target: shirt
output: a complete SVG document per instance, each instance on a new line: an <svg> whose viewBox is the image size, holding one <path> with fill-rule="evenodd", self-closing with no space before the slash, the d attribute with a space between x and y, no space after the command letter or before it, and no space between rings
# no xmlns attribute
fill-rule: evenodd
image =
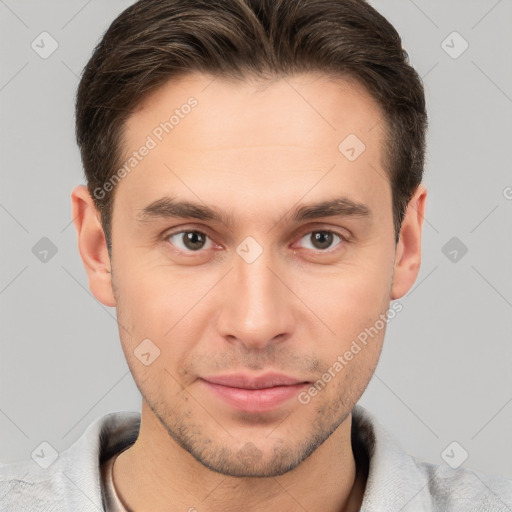
<svg viewBox="0 0 512 512"><path fill-rule="evenodd" d="M352 440L357 461L361 449L368 458L369 470L361 512L512 512L512 479L493 477L461 467L454 469L448 466L419 461L404 451L373 416L359 404L353 410ZM113 457L135 442L140 426L140 413L123 411L106 414L93 421L79 439L50 463L44 448L37 452L32 460L0 465L0 512L30 511L59 512L89 512L125 510L117 497L117 510L112 503L116 503L115 489L109 477Z"/></svg>

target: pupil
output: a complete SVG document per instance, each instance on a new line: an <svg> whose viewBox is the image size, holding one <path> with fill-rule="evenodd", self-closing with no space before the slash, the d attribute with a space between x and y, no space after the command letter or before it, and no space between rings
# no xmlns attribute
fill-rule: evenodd
<svg viewBox="0 0 512 512"><path fill-rule="evenodd" d="M197 249L201 248L204 243L204 238L202 241L203 235L197 232L187 232L189 233L185 233L185 245L190 249Z"/></svg>
<svg viewBox="0 0 512 512"><path fill-rule="evenodd" d="M316 245L320 245L321 246L317 248L322 248L322 249L326 248L330 246L332 242L332 233L322 232L315 232L314 235L315 242L319 242L314 244Z"/></svg>

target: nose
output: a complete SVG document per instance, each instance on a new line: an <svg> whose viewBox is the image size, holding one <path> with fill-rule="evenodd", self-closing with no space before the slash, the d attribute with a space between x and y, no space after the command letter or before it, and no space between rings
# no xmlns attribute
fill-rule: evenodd
<svg viewBox="0 0 512 512"><path fill-rule="evenodd" d="M223 298L221 311L218 320L218 327L220 335L230 342L243 344L248 349L254 349L261 350L272 344L283 342L291 336L295 327L296 318L293 313L298 301L289 287L288 278L289 274L283 266L276 263L276 259L271 256L270 251L264 251L255 261L249 263L237 254L234 255L234 267L223 283L223 288L220 292Z"/></svg>

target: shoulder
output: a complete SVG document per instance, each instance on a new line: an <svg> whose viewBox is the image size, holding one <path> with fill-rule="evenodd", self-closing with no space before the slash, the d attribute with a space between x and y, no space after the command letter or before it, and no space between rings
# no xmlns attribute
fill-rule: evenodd
<svg viewBox="0 0 512 512"><path fill-rule="evenodd" d="M34 455L32 459L6 464L0 464L0 511L22 511L33 510L64 511L75 510L96 512L103 509L100 478L100 464L123 446L134 442L140 425L140 413L123 411L108 414L97 418L74 444L60 453L45 453L44 447Z"/></svg>
<svg viewBox="0 0 512 512"><path fill-rule="evenodd" d="M59 510L58 506L59 500L61 480L56 476L55 470L48 470L45 472L40 468L38 469L35 463L30 461L21 461L16 463L0 465L0 510L10 511L25 510Z"/></svg>
<svg viewBox="0 0 512 512"><path fill-rule="evenodd" d="M353 444L359 446L367 455L369 467L368 478L361 512L375 512L383 510L400 510L404 512L438 511L443 512L512 512L512 479L491 476L462 467L453 469L447 465L441 465L420 461L404 451L396 441L368 411L360 406L356 406L353 411Z"/></svg>
<svg viewBox="0 0 512 512"><path fill-rule="evenodd" d="M487 475L480 472L462 467L455 469L446 466L416 461L417 466L423 475L428 487L428 492L435 510L440 510L454 511L458 510L471 511L512 511L512 480L502 477Z"/></svg>

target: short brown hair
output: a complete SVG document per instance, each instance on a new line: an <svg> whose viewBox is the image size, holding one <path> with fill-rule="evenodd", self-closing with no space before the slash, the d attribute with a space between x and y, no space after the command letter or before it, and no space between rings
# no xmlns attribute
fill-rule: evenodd
<svg viewBox="0 0 512 512"><path fill-rule="evenodd" d="M363 0L139 0L119 15L107 30L83 72L76 96L76 134L89 190L100 213L108 248L111 255L111 224L114 189L108 193L96 194L121 166L122 150L121 146L124 123L142 99L168 80L194 71L243 79L250 76L264 79L306 72L319 72L339 77L351 77L363 84L385 113L387 142L386 147L386 170L392 190L393 218L396 243L407 205L423 176L427 119L422 81L411 65L396 29L380 14Z"/></svg>

